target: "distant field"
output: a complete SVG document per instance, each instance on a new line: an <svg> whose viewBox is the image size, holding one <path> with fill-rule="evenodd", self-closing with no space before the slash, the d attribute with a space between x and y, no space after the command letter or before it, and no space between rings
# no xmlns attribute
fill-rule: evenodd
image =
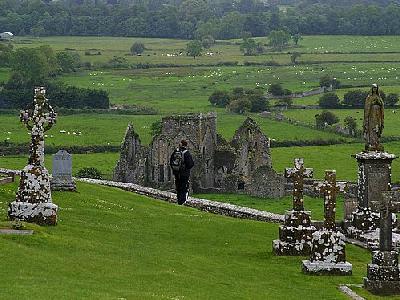
<svg viewBox="0 0 400 300"><path fill-rule="evenodd" d="M133 124L134 128L139 134L143 144L149 144L151 140L151 124L156 121L161 120L162 115L119 115L92 114L88 115L79 115L59 116L57 123L51 130L47 132L46 144L55 146L106 145L119 145L123 139L129 121ZM322 140L337 139L342 137L335 134L296 126L263 118L257 116L253 116L267 136L278 141L290 140ZM10 115L1 115L0 120L0 141L7 140L11 142L20 143L29 142L30 138L26 129L19 121L18 116ZM245 120L246 116L224 113L219 113L217 118L218 122L218 132L227 139L231 139L235 131L241 124Z"/></svg>
<svg viewBox="0 0 400 300"><path fill-rule="evenodd" d="M384 136L399 136L400 128L400 110L396 109L385 109L385 127L383 133ZM288 110L284 112L285 116L286 116L292 119L297 120L311 124L315 125L315 115L322 112L322 110L306 109L302 110ZM364 117L362 109L328 109L332 112L339 117L341 125L347 116L351 116L357 120L358 129L362 129L363 119Z"/></svg>
<svg viewBox="0 0 400 300"><path fill-rule="evenodd" d="M400 63L388 64L365 63L356 65L343 63L341 64L288 66L280 67L218 67L154 69L141 70L89 71L63 76L61 80L71 85L89 88L103 89L109 92L112 104L133 104L154 107L162 113L204 111L210 110L208 98L214 90L225 90L229 91L236 87L254 88L258 87L267 90L272 83L279 83L294 92L299 92L319 87L319 78L325 74L329 74L337 78L344 84L361 85L369 85L375 82L382 86L385 91L399 90L392 87L397 85L400 77ZM308 99L298 99L295 103L304 103ZM316 97L311 102L316 104ZM385 86L390 86L387 90Z"/></svg>

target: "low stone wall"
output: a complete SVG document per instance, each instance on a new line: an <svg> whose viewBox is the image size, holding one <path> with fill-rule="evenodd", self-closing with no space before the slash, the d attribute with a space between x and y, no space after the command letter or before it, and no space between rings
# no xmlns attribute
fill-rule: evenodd
<svg viewBox="0 0 400 300"><path fill-rule="evenodd" d="M187 200L185 206L193 207L200 210L222 215L244 219L248 219L267 222L283 223L284 219L283 215L276 214L245 207L238 206L231 204L224 203L191 197ZM176 194L169 192L158 190L153 188L145 187L131 183L125 183L110 181L93 179L83 178L77 179L77 180L88 183L108 186L118 188L138 194L173 203L176 203Z"/></svg>

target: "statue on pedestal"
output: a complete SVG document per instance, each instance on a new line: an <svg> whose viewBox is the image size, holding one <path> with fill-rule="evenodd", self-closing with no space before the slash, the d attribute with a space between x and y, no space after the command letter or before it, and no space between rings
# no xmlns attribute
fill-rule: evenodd
<svg viewBox="0 0 400 300"><path fill-rule="evenodd" d="M380 140L384 126L384 103L379 93L379 89L377 85L373 84L371 91L367 97L365 101L364 116L363 131L363 135L365 140L365 151L384 151L383 147L380 143Z"/></svg>

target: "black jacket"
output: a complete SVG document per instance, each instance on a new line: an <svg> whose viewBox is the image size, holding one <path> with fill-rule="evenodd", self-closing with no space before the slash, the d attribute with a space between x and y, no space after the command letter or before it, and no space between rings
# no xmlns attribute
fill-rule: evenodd
<svg viewBox="0 0 400 300"><path fill-rule="evenodd" d="M175 176L179 175L183 177L190 177L190 171L194 165L194 162L192 156L188 150L184 147L180 147L179 150L183 152L183 151L187 150L184 154L183 156L184 160L184 169L180 170L179 172L173 171L173 173ZM171 154L170 161L170 166L171 164L174 153L178 151L178 149L177 149Z"/></svg>

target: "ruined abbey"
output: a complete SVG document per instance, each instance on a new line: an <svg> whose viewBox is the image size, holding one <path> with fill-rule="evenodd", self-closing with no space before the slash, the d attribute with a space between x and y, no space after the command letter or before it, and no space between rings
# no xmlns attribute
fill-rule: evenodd
<svg viewBox="0 0 400 300"><path fill-rule="evenodd" d="M231 141L227 141L217 134L216 125L216 117L215 113L193 115L173 116L162 118L162 124L161 133L153 138L149 146L142 145L139 136L134 130L133 125L129 123L121 149L121 155L114 172L114 181L137 183L135 184L169 190L174 188L174 179L169 164L170 155L182 139L187 139L188 147L192 154L195 161L195 165L191 177L191 185L194 192L213 192L244 193L257 196L270 197L281 197L284 193L284 185L285 181L282 175L276 173L272 168L269 138L263 134L256 122L248 117L236 131Z"/></svg>

